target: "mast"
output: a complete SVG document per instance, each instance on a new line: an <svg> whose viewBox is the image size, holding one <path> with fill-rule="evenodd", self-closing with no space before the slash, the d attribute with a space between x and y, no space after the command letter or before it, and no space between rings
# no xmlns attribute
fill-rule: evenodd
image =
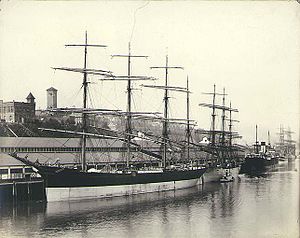
<svg viewBox="0 0 300 238"><path fill-rule="evenodd" d="M87 89L88 85L87 76L89 72L87 68L87 48L90 47L106 47L105 45L101 45L89 44L88 43L87 31L85 31L85 44L68 44L64 46L69 47L84 47L84 64L83 69L78 70L78 72L83 73L83 80L82 84L83 88L83 109L87 109ZM86 115L83 110L82 115L82 133L83 131L82 138L81 157L82 167L82 171L86 171L87 170L86 161L86 135L87 119L87 115ZM67 68L53 68L56 69L69 71L73 71L74 69L71 70Z"/></svg>
<svg viewBox="0 0 300 238"><path fill-rule="evenodd" d="M257 134L258 128L256 124L255 137L256 135L256 143L255 141L256 147L256 153L258 154L259 153L258 142Z"/></svg>
<svg viewBox="0 0 300 238"><path fill-rule="evenodd" d="M83 88L83 107L84 109L87 108L87 89L88 85L87 80L87 74L85 71L87 67L87 30L85 33L85 37L84 56L84 65L83 70L84 68L83 79L83 84L82 82ZM86 134L85 136L86 128L86 123L87 125L86 116L88 116L84 113L82 113L82 133L83 131L82 140L81 157L82 167L82 171L86 171L87 170L86 161Z"/></svg>
<svg viewBox="0 0 300 238"><path fill-rule="evenodd" d="M232 113L230 109L229 113L229 140L230 152L232 148ZM231 109L231 101L230 103L230 107Z"/></svg>
<svg viewBox="0 0 300 238"><path fill-rule="evenodd" d="M231 110L229 110L229 151L230 161L231 161L233 156L232 153L233 155L232 140L232 114ZM230 107L231 109L231 101L230 103Z"/></svg>
<svg viewBox="0 0 300 238"><path fill-rule="evenodd" d="M222 136L221 140L222 150L221 149L222 157L222 161L224 164L224 158L225 142L225 88L223 88L223 102L222 117Z"/></svg>
<svg viewBox="0 0 300 238"><path fill-rule="evenodd" d="M127 114L128 112L127 119L127 126L126 130L127 134L126 138L127 142L127 151L126 162L126 166L128 169L131 154L130 149L130 143L132 130L131 121L132 117L131 119L131 92L132 94L131 81L130 77L131 75L131 54L130 41L128 44L128 75L127 94Z"/></svg>
<svg viewBox="0 0 300 238"><path fill-rule="evenodd" d="M168 88L167 90L168 82L168 55L166 55L166 59L165 76L165 84L166 90L165 88L164 103L164 118L166 119L163 124L163 136L164 140L163 151L164 155L163 156L163 167L166 168L167 149L167 144L166 144L168 137L168 100L169 100L168 93Z"/></svg>
<svg viewBox="0 0 300 238"><path fill-rule="evenodd" d="M127 147L126 162L126 166L128 169L130 160L131 152L131 144L130 142L132 138L132 113L131 109L132 93L132 87L131 83L132 79L131 70L131 59L134 58L146 58L149 56L139 55L131 55L131 45L129 41L128 46L128 55L112 55L112 57L126 57L128 61L127 64L127 108L126 113L127 111L126 122L126 130L125 128L126 134L126 143ZM134 80L143 80L149 79L154 80L151 78L146 78L134 76Z"/></svg>
<svg viewBox="0 0 300 238"><path fill-rule="evenodd" d="M169 98L168 93L169 89L168 84L168 70L171 69L183 69L183 67L179 67L175 66L176 67L168 66L168 55L166 55L166 62L165 66L159 67L151 67L151 69L165 69L165 85L164 104L164 118L165 120L163 122L163 134L162 132L163 138L163 168L166 168L167 148L168 134L168 108Z"/></svg>
<svg viewBox="0 0 300 238"><path fill-rule="evenodd" d="M189 101L189 80L187 75L187 83L186 85L187 93L186 97L187 96L186 100L187 106L187 133L186 131L187 135L187 156L189 162L190 156L190 139L191 135L190 130L190 111L189 104L190 106Z"/></svg>
<svg viewBox="0 0 300 238"><path fill-rule="evenodd" d="M216 90L216 86L214 83L213 99L213 103L212 110L213 108L212 115L212 146L215 146L215 116L216 118L215 109L215 104Z"/></svg>

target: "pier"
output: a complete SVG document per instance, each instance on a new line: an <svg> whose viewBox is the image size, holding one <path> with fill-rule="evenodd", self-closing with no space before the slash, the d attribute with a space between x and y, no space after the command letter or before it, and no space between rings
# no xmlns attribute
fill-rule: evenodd
<svg viewBox="0 0 300 238"><path fill-rule="evenodd" d="M11 203L16 204L24 202L39 202L46 201L46 197L44 181L41 179L39 179L27 181L23 179L18 179L20 180L4 180L0 181L0 205Z"/></svg>

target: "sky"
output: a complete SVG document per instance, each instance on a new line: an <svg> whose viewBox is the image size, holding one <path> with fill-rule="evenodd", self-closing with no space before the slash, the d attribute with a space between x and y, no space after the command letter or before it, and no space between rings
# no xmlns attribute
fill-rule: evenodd
<svg viewBox="0 0 300 238"><path fill-rule="evenodd" d="M46 109L46 89L53 86L58 90L58 107L82 106L82 93L80 89L83 77L79 74L54 70L50 67L83 67L83 48L66 48L64 44L84 43L84 32L88 31L88 41L92 44L106 44L107 48L88 49L88 67L93 68L110 70L119 75L127 75L127 61L121 58L110 58L114 54L128 54L128 42L131 42L132 54L150 56L146 59L132 59L132 74L158 77L157 81L138 82L134 84L134 111L163 111L163 91L139 87L142 84L164 85L164 70L150 70L150 66L164 66L167 53L169 58L169 66L182 66L185 70L170 70L169 79L170 85L185 86L188 75L191 91L191 118L196 120L199 128L209 129L211 124L211 110L199 107L198 103L212 103L212 98L202 92L212 92L214 83L219 93L225 88L227 105L231 102L233 107L240 111L232 116L239 121L233 128L243 136L239 143L253 144L255 137L255 125L258 124L260 140L267 140L267 130L271 132L271 142L275 143L281 123L295 132L293 139L299 139L300 22L300 5L295 1L134 1L21 1L0 1L0 99L7 101L24 101L30 91L35 96L38 109ZM90 85L88 106L126 110L126 82L104 82L95 77L89 77ZM171 118L185 118L185 95L181 93L171 93L170 104ZM217 128L221 121L219 111L217 119ZM217 97L217 103L221 103L222 98Z"/></svg>

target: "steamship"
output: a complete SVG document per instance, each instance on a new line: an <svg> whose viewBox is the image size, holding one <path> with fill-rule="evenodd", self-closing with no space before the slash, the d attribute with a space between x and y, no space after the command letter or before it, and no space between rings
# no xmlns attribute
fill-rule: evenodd
<svg viewBox="0 0 300 238"><path fill-rule="evenodd" d="M280 156L276 152L271 146L270 143L267 146L266 142L261 142L259 143L257 139L257 125L256 127L256 141L254 145L254 152L250 153L246 155L245 160L241 167L241 173L256 174L262 173L267 171L270 168L278 164Z"/></svg>

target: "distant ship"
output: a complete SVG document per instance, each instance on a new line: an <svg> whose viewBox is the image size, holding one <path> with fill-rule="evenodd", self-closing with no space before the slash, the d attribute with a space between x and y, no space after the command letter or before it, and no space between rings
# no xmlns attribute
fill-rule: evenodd
<svg viewBox="0 0 300 238"><path fill-rule="evenodd" d="M54 68L56 69L82 73L83 75L83 85L82 132L67 132L82 136L82 145L81 168L64 167L59 165L55 165L51 166L37 162L33 162L26 158L22 158L15 152L10 155L27 165L31 166L42 176L45 181L47 198L48 201L68 201L130 195L144 193L181 189L195 186L201 183L201 177L206 171L205 166L190 164L189 153L187 159L188 163L176 167L167 165L168 155L169 157L167 145L169 141L168 136L168 94L169 90L184 92L189 96L188 82L186 87L173 87L168 85L168 69L173 67L168 67L168 57L166 57L166 66L156 68L164 68L166 72L165 86L147 86L164 90L165 94L164 100L165 104L163 121L163 136L156 143L161 143L163 150L162 156L140 148L140 152L161 160L161 166L156 168L151 167L140 169L130 166L131 150L131 146L138 146L132 142L132 138L140 136L132 131L131 118L136 115L141 113L135 113L131 111L131 92L132 88L131 83L132 80L152 80L153 78L142 76L132 76L130 73L130 59L134 57L145 57L131 55L129 43L129 55L115 55L128 58L128 76L114 76L112 72L98 69L87 69L87 49L90 47L106 47L102 45L92 45L87 43L87 33L85 33L85 44L74 44L65 46L73 46L84 47L84 68ZM101 112L101 109L91 110L87 108L87 89L88 85L87 78L88 75L96 75L104 78L104 80L127 81L127 111L123 114L126 118L126 131L115 135L113 131L109 135L101 134L92 134L87 132L87 114ZM86 157L86 140L88 136L122 140L127 147L126 162L126 168L107 171L91 168L87 168ZM45 129L43 130L60 131L53 129ZM186 147L189 149L189 139ZM189 117L186 122L189 124Z"/></svg>
<svg viewBox="0 0 300 238"><path fill-rule="evenodd" d="M276 148L276 152L277 150L280 154L280 161L287 161L291 162L295 160L296 156L296 141L292 139L292 134L295 133L291 131L290 128L286 129L281 125L280 126L279 137L279 141L275 144Z"/></svg>
<svg viewBox="0 0 300 238"><path fill-rule="evenodd" d="M278 154L275 150L275 149L271 147L270 142L267 146L265 142L258 142L257 137L257 125L256 127L256 142L254 145L254 152L250 153L246 155L245 160L241 167L241 173L256 174L262 173L267 171L268 169L277 164L278 164L280 156Z"/></svg>

